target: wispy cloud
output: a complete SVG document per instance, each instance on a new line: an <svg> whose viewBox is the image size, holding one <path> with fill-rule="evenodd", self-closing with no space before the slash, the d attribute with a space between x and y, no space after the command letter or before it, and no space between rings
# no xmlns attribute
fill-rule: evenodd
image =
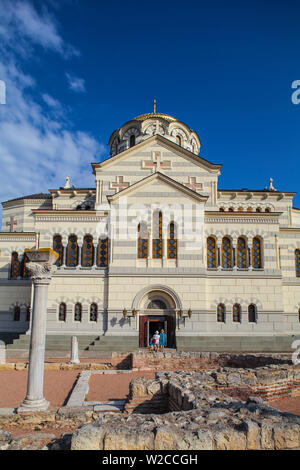
<svg viewBox="0 0 300 470"><path fill-rule="evenodd" d="M67 80L69 85L69 88L73 91L79 93L83 93L86 91L85 86L85 80L68 73L66 73Z"/></svg>
<svg viewBox="0 0 300 470"><path fill-rule="evenodd" d="M65 42L59 33L57 24L54 17L43 7L43 12L39 13L32 5L29 1L23 0L1 0L0 38L2 35L2 48L6 50L8 46L13 47L15 51L24 55L31 54L33 45L37 45L68 57L81 54L76 48Z"/></svg>
<svg viewBox="0 0 300 470"><path fill-rule="evenodd" d="M39 88L40 84L34 77L25 73L22 66L28 60L37 46L60 53L68 46L59 34L57 25L53 17L45 11L39 13L28 0L9 2L1 0L1 8L4 3L10 18L0 16L0 35L2 35L2 47L5 51L0 60L0 78L6 82L6 105L0 105L0 162L1 166L0 179L0 201L36 192L45 192L49 189L63 185L67 175L71 177L72 184L79 186L90 186L94 184L90 163L99 160L106 148L86 132L76 130L66 115L66 107L47 91ZM20 48L10 49L11 42L18 35Z"/></svg>

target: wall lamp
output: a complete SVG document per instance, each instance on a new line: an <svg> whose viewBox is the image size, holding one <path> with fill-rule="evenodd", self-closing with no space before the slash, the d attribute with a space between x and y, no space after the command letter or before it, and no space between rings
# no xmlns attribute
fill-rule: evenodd
<svg viewBox="0 0 300 470"><path fill-rule="evenodd" d="M187 315L185 315L183 314L183 310L179 309L181 310L178 311L179 319L183 321L185 327L185 322L186 318L191 318L192 314L192 310L190 308L187 312Z"/></svg>

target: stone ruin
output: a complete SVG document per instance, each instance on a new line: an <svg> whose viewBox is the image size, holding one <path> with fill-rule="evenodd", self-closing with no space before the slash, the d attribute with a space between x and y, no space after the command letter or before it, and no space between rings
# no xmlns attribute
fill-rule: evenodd
<svg viewBox="0 0 300 470"><path fill-rule="evenodd" d="M76 407L63 407L53 412L45 412L40 418L36 413L32 418L35 424L51 422L60 427L79 426L77 430L52 439L46 444L42 440L47 438L42 434L36 437L37 441L26 448L40 448L54 450L234 450L300 450L300 416L280 411L271 406L273 400L284 397L300 396L300 366L292 364L290 355L276 354L235 354L199 353L150 353L142 351L131 354L129 363L132 370L157 370L155 379L151 380L140 378L132 380L123 413L95 413L86 406ZM0 448L7 449L24 448L21 437L14 440L4 431L0 431ZM30 416L17 415L8 417L11 424L16 420L29 422ZM5 429L5 419L0 417L0 428ZM163 366L174 370L162 371Z"/></svg>
<svg viewBox="0 0 300 470"><path fill-rule="evenodd" d="M300 367L293 364L281 355L231 355L206 353L206 370L157 372L155 380L136 379L131 382L124 415L104 414L91 423L81 427L71 435L71 449L138 450L209 450L300 449L300 416L279 411L267 403L279 397L296 396L300 394ZM175 354L173 367L186 356L187 363L203 361L205 357L204 353ZM142 369L141 354L137 353L131 365L139 365ZM150 367L154 367L154 363L158 359L157 365L162 364L162 357L152 356ZM144 365L148 368L150 362L145 360ZM225 363L226 367L218 366Z"/></svg>

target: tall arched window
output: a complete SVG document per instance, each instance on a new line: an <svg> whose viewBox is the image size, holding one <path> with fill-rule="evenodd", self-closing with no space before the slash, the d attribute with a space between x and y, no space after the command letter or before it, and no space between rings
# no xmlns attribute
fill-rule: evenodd
<svg viewBox="0 0 300 470"><path fill-rule="evenodd" d="M237 254L236 252L237 260L237 267L240 269L245 269L247 266L247 251L246 242L245 238L241 237L237 239Z"/></svg>
<svg viewBox="0 0 300 470"><path fill-rule="evenodd" d="M98 312L98 307L96 303L92 303L90 307L90 321L97 322Z"/></svg>
<svg viewBox="0 0 300 470"><path fill-rule="evenodd" d="M241 308L239 304L235 304L234 306L233 304L233 322L241 322Z"/></svg>
<svg viewBox="0 0 300 470"><path fill-rule="evenodd" d="M219 304L217 307L217 322L221 322L225 323L225 318L226 312L225 305L223 304Z"/></svg>
<svg viewBox="0 0 300 470"><path fill-rule="evenodd" d="M222 267L226 269L228 269L232 268L232 250L231 239L228 237L224 237L222 240Z"/></svg>
<svg viewBox="0 0 300 470"><path fill-rule="evenodd" d="M23 255L21 266L21 276L24 278L29 278L30 276L30 274L26 266L29 261L28 257L27 256L25 252Z"/></svg>
<svg viewBox="0 0 300 470"><path fill-rule="evenodd" d="M93 255L94 251L93 242L93 237L90 235L86 235L83 240L82 255L82 267L92 267L93 263Z"/></svg>
<svg viewBox="0 0 300 470"><path fill-rule="evenodd" d="M14 279L18 278L20 275L20 267L19 256L17 252L13 252L11 256L11 278Z"/></svg>
<svg viewBox="0 0 300 470"><path fill-rule="evenodd" d="M168 259L177 259L177 232L175 223L172 220L169 225L168 230L167 249L167 255Z"/></svg>
<svg viewBox="0 0 300 470"><path fill-rule="evenodd" d="M20 317L21 311L19 306L15 306L14 309L14 321L20 321Z"/></svg>
<svg viewBox="0 0 300 470"><path fill-rule="evenodd" d="M296 277L300 277L300 250L298 249L296 249L295 252L295 263Z"/></svg>
<svg viewBox="0 0 300 470"><path fill-rule="evenodd" d="M252 248L252 266L254 269L258 269L262 268L261 246L261 242L260 238L256 237L254 239L253 237Z"/></svg>
<svg viewBox="0 0 300 470"><path fill-rule="evenodd" d="M55 263L58 267L62 266L63 262L63 250L62 237L59 235L55 235L53 238L53 250L57 252L59 256Z"/></svg>
<svg viewBox="0 0 300 470"><path fill-rule="evenodd" d="M153 258L157 259L162 258L162 213L159 211L155 211L153 215L153 241L152 252Z"/></svg>
<svg viewBox="0 0 300 470"><path fill-rule="evenodd" d="M248 306L248 321L252 323L255 323L257 319L257 313L256 306L252 304Z"/></svg>
<svg viewBox="0 0 300 470"><path fill-rule="evenodd" d="M76 267L78 264L78 247L77 238L75 235L71 235L68 240L67 251L67 255L66 266L71 267Z"/></svg>
<svg viewBox="0 0 300 470"><path fill-rule="evenodd" d="M216 247L216 241L214 237L208 237L207 240L207 267L208 269L212 269L217 267Z"/></svg>
<svg viewBox="0 0 300 470"><path fill-rule="evenodd" d="M133 147L135 144L135 135L131 135L130 138L130 147Z"/></svg>
<svg viewBox="0 0 300 470"><path fill-rule="evenodd" d="M59 308L59 318L58 316L59 321L64 321L65 323L66 319L66 304L64 303L60 303Z"/></svg>
<svg viewBox="0 0 300 470"><path fill-rule="evenodd" d="M108 267L109 253L109 242L108 238L104 238L106 239L99 239L98 245L97 256L97 266L100 267Z"/></svg>
<svg viewBox="0 0 300 470"><path fill-rule="evenodd" d="M182 144L182 140L180 136L178 134L176 137L176 143L181 146Z"/></svg>
<svg viewBox="0 0 300 470"><path fill-rule="evenodd" d="M81 303L77 303L75 304L74 315L74 320L80 322L81 322L82 318L82 307Z"/></svg>
<svg viewBox="0 0 300 470"><path fill-rule="evenodd" d="M148 235L147 224L144 222L140 222L138 226L138 244L137 249L138 253L137 254L139 259L144 259L148 257Z"/></svg>

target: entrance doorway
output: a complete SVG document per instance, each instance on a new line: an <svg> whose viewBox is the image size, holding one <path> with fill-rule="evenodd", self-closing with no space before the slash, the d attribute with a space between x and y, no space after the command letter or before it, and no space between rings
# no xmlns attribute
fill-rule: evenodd
<svg viewBox="0 0 300 470"><path fill-rule="evenodd" d="M139 333L140 331L139 340L139 347L149 347L150 339L157 330L160 334L161 329L164 329L166 336L166 348L175 348L175 340L174 319L172 315L149 315L141 315L139 319Z"/></svg>

